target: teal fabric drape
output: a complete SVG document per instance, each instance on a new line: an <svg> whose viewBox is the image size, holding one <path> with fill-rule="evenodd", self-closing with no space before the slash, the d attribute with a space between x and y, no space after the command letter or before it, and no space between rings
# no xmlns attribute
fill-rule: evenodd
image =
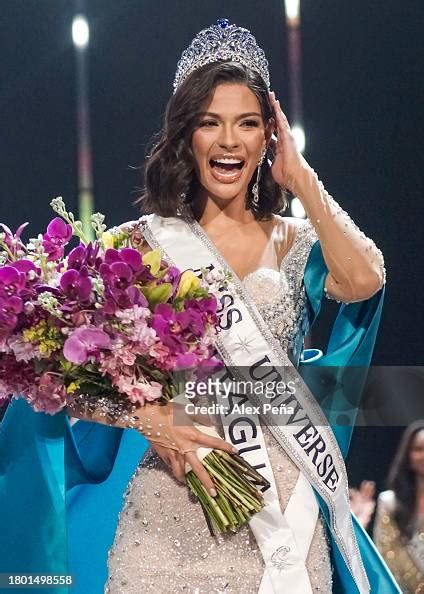
<svg viewBox="0 0 424 594"><path fill-rule="evenodd" d="M24 400L16 400L10 405L0 426L0 573L68 574L66 509L65 504L65 468L64 463L65 425L65 415L61 414L51 417L47 415L34 413ZM68 588L39 588L37 592L49 592L53 594L67 594ZM11 592L11 589L0 588L0 592Z"/></svg>
<svg viewBox="0 0 424 594"><path fill-rule="evenodd" d="M53 417L33 412L24 401L15 401L10 406L0 427L0 572L73 573L76 584L68 591L73 594L101 594L107 577L107 552L112 543L126 487L146 449L147 443L141 435L132 430L123 430L80 421L71 428L64 414ZM363 369L369 365L381 312L384 290L369 300L356 304L342 305L333 329L327 351L324 356L304 361L301 365L302 373L311 386L332 425L343 453L347 453L354 418L358 404L358 390L348 390L342 379L347 366L359 366ZM355 529L373 593L396 594L400 592L368 536L355 521ZM317 242L311 251L305 271L305 286L312 319L318 315L323 296L324 281L327 272L320 247ZM353 594L358 591L333 541L333 556L336 569L335 594ZM330 379L331 390L326 383L314 385L314 375L308 372L313 367L322 367L327 378L330 365L337 370ZM45 589L49 594L68 594L67 588ZM340 414L350 422L339 426ZM328 521L328 511L321 500L321 508ZM355 387L361 384L362 378L359 374Z"/></svg>
<svg viewBox="0 0 424 594"><path fill-rule="evenodd" d="M123 504L123 495L131 478L147 448L147 442L142 435L131 429L124 430L82 421L79 421L72 429L67 424L66 445L68 540L70 573L77 576L76 583L71 594L101 593L107 578L107 553L113 542L119 514Z"/></svg>
<svg viewBox="0 0 424 594"><path fill-rule="evenodd" d="M51 416L34 412L24 400L14 400L9 407L0 426L0 573L72 574L74 578L73 587L42 588L36 590L43 594L101 594L107 578L107 552L113 542L119 513L123 503L123 495L130 479L147 448L147 442L137 431L120 429L79 420L72 428L65 414Z"/></svg>
<svg viewBox="0 0 424 594"><path fill-rule="evenodd" d="M300 365L300 372L324 411L336 437L343 455L347 455L367 370L370 364L382 311L384 292L384 288L369 300L350 304L342 304L332 329L326 353L318 357L316 350L304 352L304 360ZM364 565L371 587L372 594L402 594L383 560L365 531L353 515L353 525ZM305 271L304 279L305 289L311 310L311 319L312 325L318 315L324 295L324 284L328 270L325 264L319 242L312 247ZM336 573L333 594L357 594L358 590L329 529L328 530L332 543L332 554ZM329 515L327 506L320 496L316 493L320 508L329 527Z"/></svg>

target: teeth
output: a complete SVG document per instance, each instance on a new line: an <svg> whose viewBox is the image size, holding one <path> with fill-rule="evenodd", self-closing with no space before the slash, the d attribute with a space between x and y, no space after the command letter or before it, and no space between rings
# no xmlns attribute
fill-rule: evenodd
<svg viewBox="0 0 424 594"><path fill-rule="evenodd" d="M228 164L232 164L237 165L243 163L243 160L234 159L230 158L223 158L221 159L215 159L214 161L217 163Z"/></svg>

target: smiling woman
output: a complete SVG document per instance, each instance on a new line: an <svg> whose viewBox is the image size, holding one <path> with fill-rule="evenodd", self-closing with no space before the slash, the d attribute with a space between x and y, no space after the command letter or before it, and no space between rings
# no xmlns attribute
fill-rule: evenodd
<svg viewBox="0 0 424 594"><path fill-rule="evenodd" d="M199 120L192 136L192 149L195 162L195 173L203 189L201 194L207 194L221 200L231 199L244 204L248 186L255 170L261 163L261 157L271 136L273 121L264 122L258 97L245 85L226 83L216 87L205 111L199 114ZM221 184L226 184L225 190Z"/></svg>
<svg viewBox="0 0 424 594"><path fill-rule="evenodd" d="M213 342L224 365L219 381L272 383L272 400L266 390L265 403L286 405L290 412L261 408L262 401L255 390L231 395L230 402L243 396L253 408L243 415L235 406L214 421L221 438L208 436L191 421L186 426L173 420L173 403L141 405L131 422L138 438L145 434L151 447L147 459L140 461L140 452L128 431L128 417L115 420L106 397L91 417L84 406L67 409L70 415L118 426L111 428L78 423L68 430L68 536L71 566L77 575L75 593L98 592L117 594L196 592L200 594L224 591L233 594L309 594L321 592L340 594L400 593L380 557L350 513L345 461L360 395L343 377L344 366L369 366L381 312L385 274L382 254L332 198L296 147L288 122L269 86L268 62L250 32L223 19L197 35L178 63L173 94L167 105L163 128L146 164L142 207L146 215L114 230L132 238L137 249L160 248L166 261L180 269L206 273L206 283L227 282L218 292L219 331ZM201 464L202 448L210 446L230 453L237 446L240 455L261 472L270 485L263 490L264 508L236 531L210 536L199 502L193 499L184 484L186 464L191 465L211 509L219 508L220 486ZM332 331L327 352L311 355L304 341L327 296L344 302ZM316 394L300 372L303 366L316 364L341 369L336 391ZM281 216L286 188L299 197L309 218L303 221ZM163 324L172 340L178 341L182 329L173 310ZM54 560L65 529L51 545L37 542L37 552ZM82 328L74 351L88 350L102 335L85 335ZM109 548L108 568L94 573L86 549L105 560ZM340 411L350 411L352 424L339 427ZM297 386L294 391L278 393L280 383ZM122 490L129 483L118 523L115 510L122 508ZM206 394L210 403L220 399L219 390ZM223 485L231 497L234 484Z"/></svg>
<svg viewBox="0 0 424 594"><path fill-rule="evenodd" d="M192 204L202 186L209 188L216 199L224 191L226 198L234 198L237 194L239 203L254 185L253 174L259 165L261 172L261 199L252 212L257 219L270 217L272 213L284 210L286 203L283 190L273 179L268 159L262 159L264 149L268 147L275 124L271 102L266 84L258 73L235 62L212 62L194 71L171 98L166 109L164 126L146 164L145 175L146 186L140 202L144 212L156 212L162 216L174 216L184 204ZM225 191L221 184L228 184Z"/></svg>

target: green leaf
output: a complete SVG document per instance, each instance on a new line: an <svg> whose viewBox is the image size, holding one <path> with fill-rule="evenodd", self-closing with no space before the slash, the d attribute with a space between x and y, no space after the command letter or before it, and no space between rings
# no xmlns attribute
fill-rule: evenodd
<svg viewBox="0 0 424 594"><path fill-rule="evenodd" d="M160 303L166 303L172 295L173 288L170 283L165 283L158 286L144 287L141 289L149 303L149 307L153 310L156 305Z"/></svg>

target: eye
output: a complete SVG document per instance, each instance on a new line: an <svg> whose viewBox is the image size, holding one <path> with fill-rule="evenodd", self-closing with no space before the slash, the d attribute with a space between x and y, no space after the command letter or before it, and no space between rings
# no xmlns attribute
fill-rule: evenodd
<svg viewBox="0 0 424 594"><path fill-rule="evenodd" d="M247 127L259 127L259 125L260 125L258 120L254 120L253 119L249 120L244 120L241 124L242 126Z"/></svg>
<svg viewBox="0 0 424 594"><path fill-rule="evenodd" d="M200 127L210 127L218 125L216 121L214 120L202 120L204 121L200 121L198 125Z"/></svg>

